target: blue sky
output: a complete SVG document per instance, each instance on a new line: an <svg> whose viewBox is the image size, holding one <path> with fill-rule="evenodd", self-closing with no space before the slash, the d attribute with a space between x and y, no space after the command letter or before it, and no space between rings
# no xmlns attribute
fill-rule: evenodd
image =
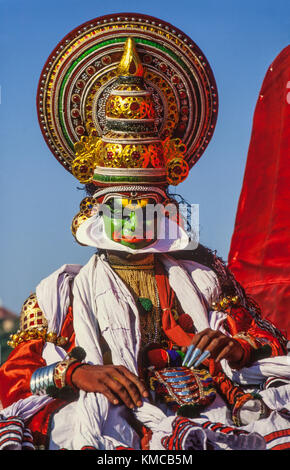
<svg viewBox="0 0 290 470"><path fill-rule="evenodd" d="M0 117L1 167L0 171L1 219L0 244L1 248L0 297L7 308L19 312L23 302L40 280L62 265L68 263L86 263L93 250L76 244L70 232L70 224L84 194L77 190L78 183L52 156L43 139L38 125L35 102L38 79L45 61L54 47L68 32L84 22L105 14L121 12L138 12L158 17L180 28L196 42L208 59L214 72L218 87L220 104L218 121L214 137L202 158L192 170L187 180L178 187L178 192L191 202L200 205L200 236L202 243L217 250L223 258L227 258L243 176L251 131L253 114L261 85L268 67L281 50L290 43L290 4L288 0L219 0L147 1L143 4L127 0L113 0L109 2L64 0L42 2L31 0L0 0L0 55L1 61L0 78L1 94Z"/></svg>

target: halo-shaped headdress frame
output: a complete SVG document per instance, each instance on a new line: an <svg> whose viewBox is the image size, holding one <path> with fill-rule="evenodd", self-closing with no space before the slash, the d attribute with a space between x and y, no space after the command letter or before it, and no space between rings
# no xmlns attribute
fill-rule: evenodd
<svg viewBox="0 0 290 470"><path fill-rule="evenodd" d="M159 19L137 13L123 13L103 16L85 23L72 31L58 44L49 57L42 70L37 93L37 104L40 126L44 137L51 151L57 159L68 171L72 172L72 164L75 158L75 144L88 135L100 136L104 133L106 122L106 103L117 77L117 71L127 38L133 38L144 70L144 81L152 93L155 109L155 126L161 139L180 139L186 149L184 156L189 169L198 161L211 139L217 119L218 99L216 83L208 61L197 45L185 34L177 28Z"/></svg>

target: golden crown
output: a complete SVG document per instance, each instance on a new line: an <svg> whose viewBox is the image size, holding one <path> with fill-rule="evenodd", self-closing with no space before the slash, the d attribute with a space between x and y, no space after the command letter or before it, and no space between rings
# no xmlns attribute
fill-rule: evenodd
<svg viewBox="0 0 290 470"><path fill-rule="evenodd" d="M37 100L40 125L46 141L59 162L82 183L93 183L97 186L128 185L150 185L165 187L169 184L176 185L186 178L190 169L199 159L212 137L217 117L217 94L214 77L205 56L191 39L175 27L158 19L144 15L131 13L100 17L77 28L65 37L56 47L46 62L40 78Z"/></svg>
<svg viewBox="0 0 290 470"><path fill-rule="evenodd" d="M117 69L117 76L114 86L111 90L106 102L105 113L106 124L104 133L100 138L92 134L87 137L83 136L80 141L75 144L76 157L72 165L72 173L80 182L87 183L97 181L99 176L102 183L104 175L111 176L111 182L125 182L122 178L122 170L125 170L128 177L132 176L135 182L138 174L140 182L144 181L143 169L149 170L150 181L156 176L161 177L159 184L165 181L169 184L176 185L185 179L189 171L188 165L184 158L186 148L180 139L166 139L162 141L159 137L155 121L156 117L155 108L152 92L145 84L143 77L144 70L136 49L134 38L127 38L123 55ZM140 171L130 173L131 169Z"/></svg>

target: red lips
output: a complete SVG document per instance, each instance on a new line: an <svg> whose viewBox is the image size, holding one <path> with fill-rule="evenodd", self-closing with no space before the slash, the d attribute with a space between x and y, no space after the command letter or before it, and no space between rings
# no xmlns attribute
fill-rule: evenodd
<svg viewBox="0 0 290 470"><path fill-rule="evenodd" d="M151 231L148 233L146 233L147 237L145 238L139 238L132 236L133 237L121 235L121 233L116 231L115 230L112 234L112 239L116 242L124 241L128 243L133 243L135 244L140 243L145 241L149 241L153 240L153 235Z"/></svg>

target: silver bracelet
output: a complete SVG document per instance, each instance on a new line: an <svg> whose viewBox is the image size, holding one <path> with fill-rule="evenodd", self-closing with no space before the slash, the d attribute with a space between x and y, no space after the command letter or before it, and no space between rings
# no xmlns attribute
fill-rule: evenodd
<svg viewBox="0 0 290 470"><path fill-rule="evenodd" d="M71 386L67 387L65 382L65 375L69 366L75 362L82 362L86 355L85 351L80 347L75 347L67 356L64 360L52 364L35 370L30 381L30 389L33 395L49 395L55 398L60 397L58 392L66 391L67 388L73 390ZM67 397L69 395L65 393Z"/></svg>
<svg viewBox="0 0 290 470"><path fill-rule="evenodd" d="M49 386L55 386L54 377L54 370L58 362L57 362L47 366L43 367L36 370L32 375L30 382L30 389L33 395L46 395L47 393L46 391Z"/></svg>

